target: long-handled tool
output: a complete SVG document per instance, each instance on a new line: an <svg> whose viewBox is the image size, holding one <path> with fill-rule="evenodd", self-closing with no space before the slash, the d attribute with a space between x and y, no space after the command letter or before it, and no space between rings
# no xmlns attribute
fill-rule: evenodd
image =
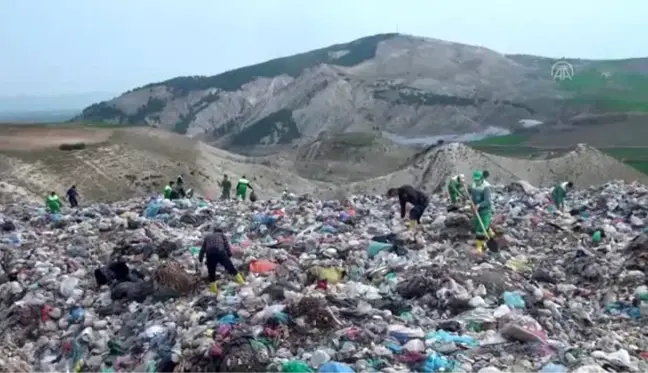
<svg viewBox="0 0 648 373"><path fill-rule="evenodd" d="M482 220L479 214L477 207L472 200L472 198L468 198L473 211L483 232L486 237L486 245L489 250L495 252L499 251L499 245L497 241L492 237L491 237ZM464 183L464 190L467 196L470 196L466 185Z"/></svg>

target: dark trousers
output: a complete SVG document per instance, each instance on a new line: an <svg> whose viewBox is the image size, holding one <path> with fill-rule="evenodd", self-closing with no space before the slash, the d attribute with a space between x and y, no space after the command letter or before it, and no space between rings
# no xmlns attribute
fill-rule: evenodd
<svg viewBox="0 0 648 373"><path fill-rule="evenodd" d="M77 197L69 197L69 202L71 207L73 207L73 208L78 206L78 202L76 198Z"/></svg>
<svg viewBox="0 0 648 373"><path fill-rule="evenodd" d="M216 279L216 267L220 264L226 269L229 274L233 276L237 274L238 272L234 266L227 253L220 251L207 254L206 258L206 262L208 273L209 281L213 283Z"/></svg>
<svg viewBox="0 0 648 373"><path fill-rule="evenodd" d="M422 204L417 204L410 210L409 215L409 219L417 221L417 223L420 223L420 220L425 210L428 206L428 204L426 203L420 203Z"/></svg>

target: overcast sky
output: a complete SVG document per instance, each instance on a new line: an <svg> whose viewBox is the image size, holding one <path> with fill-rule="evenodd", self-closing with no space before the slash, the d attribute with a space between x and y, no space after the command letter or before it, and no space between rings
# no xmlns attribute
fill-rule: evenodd
<svg viewBox="0 0 648 373"><path fill-rule="evenodd" d="M647 1L627 0L616 2L573 0L568 1L498 0L330 0L324 1L276 0L1 0L0 6L0 95L52 95L102 91L119 93L137 86L181 75L213 75L227 70L378 33L397 32L480 45L502 52L604 59L648 56Z"/></svg>

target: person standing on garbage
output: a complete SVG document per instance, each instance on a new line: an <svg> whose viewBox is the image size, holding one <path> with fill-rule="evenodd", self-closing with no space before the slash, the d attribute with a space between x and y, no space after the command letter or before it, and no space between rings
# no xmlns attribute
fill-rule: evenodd
<svg viewBox="0 0 648 373"><path fill-rule="evenodd" d="M53 191L51 191L49 195L47 197L45 201L45 204L48 211L53 214L57 214L61 212L62 203L60 200L59 196Z"/></svg>
<svg viewBox="0 0 648 373"><path fill-rule="evenodd" d="M227 174L224 174L222 181L218 183L221 189L221 194L220 199L223 200L228 200L231 198L230 195L232 185L230 180L229 179Z"/></svg>
<svg viewBox="0 0 648 373"><path fill-rule="evenodd" d="M170 199L173 191L174 182L172 181L170 181L164 188L163 195L165 199Z"/></svg>
<svg viewBox="0 0 648 373"><path fill-rule="evenodd" d="M234 276L234 280L239 284L243 284L244 280L243 276L234 266L231 260L231 249L228 241L222 229L217 227L213 232L205 237L199 253L199 261L202 265L204 259L206 259L209 281L209 289L213 292L217 292L217 287L215 271L218 264L223 265L230 275Z"/></svg>
<svg viewBox="0 0 648 373"><path fill-rule="evenodd" d="M182 174L181 174L177 177L175 189L179 196L179 197L184 198L186 197L186 195L184 187L184 179Z"/></svg>
<svg viewBox="0 0 648 373"><path fill-rule="evenodd" d="M554 187L551 194L552 201L555 206L558 210L563 211L564 209L564 200L567 194L567 192L573 188L573 183L570 181L564 182Z"/></svg>
<svg viewBox="0 0 648 373"><path fill-rule="evenodd" d="M387 193L387 197L392 198L398 196L400 204L400 211L401 219L405 218L406 205L408 202L414 206L410 211L409 216L408 227L412 229L417 227L423 214L429 203L429 200L426 194L421 191L416 189L410 185L404 185L399 188L390 188Z"/></svg>
<svg viewBox="0 0 648 373"><path fill-rule="evenodd" d="M473 224L476 237L476 251L481 254L486 243L487 234L493 235L493 232L490 228L492 217L492 205L490 184L484 179L482 171L477 170L473 174L473 183L469 190L474 207L473 211L475 215L473 219ZM482 220L480 225L478 217Z"/></svg>
<svg viewBox="0 0 648 373"><path fill-rule="evenodd" d="M78 206L78 193L75 185L71 186L66 193L66 195L68 202L69 202L71 207L74 208Z"/></svg>
<svg viewBox="0 0 648 373"><path fill-rule="evenodd" d="M448 191L450 198L452 204L454 205L458 201L459 197L465 198L464 189L464 175L460 174L451 178L448 184Z"/></svg>
<svg viewBox="0 0 648 373"><path fill-rule="evenodd" d="M252 190L253 188L247 179L245 175L244 174L240 180L239 178L239 180L235 189L236 189L236 196L238 200L239 198L243 201L245 201L247 194L247 192L248 188Z"/></svg>

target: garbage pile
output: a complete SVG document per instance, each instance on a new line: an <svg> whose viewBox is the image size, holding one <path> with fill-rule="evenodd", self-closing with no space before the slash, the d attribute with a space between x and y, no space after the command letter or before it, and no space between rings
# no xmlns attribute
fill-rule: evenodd
<svg viewBox="0 0 648 373"><path fill-rule="evenodd" d="M494 189L494 229L499 233L500 251L476 255L469 216L464 210L449 212L444 196L432 196L420 230L408 230L395 202L379 196L354 196L342 202L285 194L281 200L249 202L193 200L133 199L109 205L97 204L50 215L37 205L6 205L0 212L0 371L85 372L261 372L509 372L578 373L646 371L648 355L648 236L645 232L648 213L648 187L615 182L570 194L566 211L555 211L548 203L549 191L521 183ZM215 227L223 228L231 242L234 265L245 275L246 285L237 285L221 267L217 294L208 289L205 270L197 261L201 238Z"/></svg>

